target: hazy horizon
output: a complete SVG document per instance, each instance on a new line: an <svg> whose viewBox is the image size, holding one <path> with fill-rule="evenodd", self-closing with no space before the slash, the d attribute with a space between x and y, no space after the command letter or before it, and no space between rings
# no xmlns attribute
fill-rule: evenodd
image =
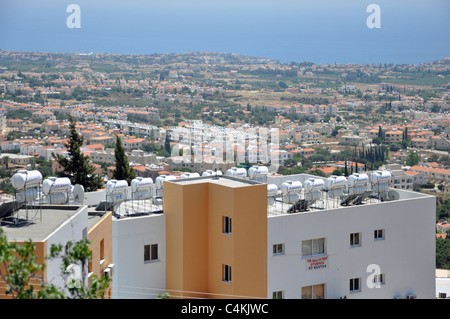
<svg viewBox="0 0 450 319"><path fill-rule="evenodd" d="M408 0L388 1L344 0L337 3L331 0L318 0L313 3L288 0L271 1L267 0L230 0L225 2L216 0L193 0L188 2L180 0L148 0L109 1L103 0L90 1L42 0L2 0L0 4L0 49L11 51L32 51L61 53L72 52L88 53L149 54L199 52L235 53L247 56L277 60L283 63L308 61L318 64L386 64L418 64L450 57L450 2L445 0ZM65 23L69 14L65 10L73 2L81 7L81 28L69 29ZM366 12L367 5L377 3L381 9L381 28L369 29L365 22L370 14Z"/></svg>

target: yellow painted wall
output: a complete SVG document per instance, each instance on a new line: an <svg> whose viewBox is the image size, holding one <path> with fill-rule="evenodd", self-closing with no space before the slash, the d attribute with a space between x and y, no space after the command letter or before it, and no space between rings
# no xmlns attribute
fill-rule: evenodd
<svg viewBox="0 0 450 319"><path fill-rule="evenodd" d="M45 264L45 259L47 248L47 242L45 241L43 242L32 242L35 246L35 253L37 257L37 263L41 264ZM30 284L34 285L33 289L38 290L41 285L41 280L46 280L46 272L44 269L44 273L37 273L38 279L30 279ZM11 294L6 295L6 284L0 276L0 299L9 299L13 298ZM0 272L6 275L4 266L0 264ZM18 242L18 244L24 244L24 242ZM42 276L44 277L39 277Z"/></svg>
<svg viewBox="0 0 450 319"><path fill-rule="evenodd" d="M112 263L112 212L107 212L99 222L89 229L88 234L88 239L90 242L89 247L92 253L92 273L99 278L103 277L105 269ZM102 239L104 242L104 259L101 263L100 244ZM107 297L111 297L110 291Z"/></svg>
<svg viewBox="0 0 450 319"><path fill-rule="evenodd" d="M265 184L257 185L250 185L236 188L209 182L206 179L204 183L195 183L184 185L168 182L164 182L164 212L166 216L166 287L173 297L230 298L241 296L267 298L267 260L266 256L267 242L267 192ZM224 263L232 267L232 284L222 282L222 271ZM232 217L232 235L222 233L222 216ZM173 291L198 292L198 294L186 293L177 293Z"/></svg>

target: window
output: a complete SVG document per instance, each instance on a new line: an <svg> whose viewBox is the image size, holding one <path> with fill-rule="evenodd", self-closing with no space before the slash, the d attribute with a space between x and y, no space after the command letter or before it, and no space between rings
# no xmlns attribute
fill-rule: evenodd
<svg viewBox="0 0 450 319"><path fill-rule="evenodd" d="M223 280L224 282L231 283L231 266L227 265L223 265Z"/></svg>
<svg viewBox="0 0 450 319"><path fill-rule="evenodd" d="M231 234L231 218L229 217L224 216L223 219L223 233L226 234Z"/></svg>
<svg viewBox="0 0 450 319"><path fill-rule="evenodd" d="M350 236L350 246L352 247L359 246L361 245L360 238L360 233L351 233Z"/></svg>
<svg viewBox="0 0 450 319"><path fill-rule="evenodd" d="M103 262L105 258L104 253L104 240L103 238L100 242L100 261Z"/></svg>
<svg viewBox="0 0 450 319"><path fill-rule="evenodd" d="M284 244L277 244L273 245L273 255L280 255L284 254Z"/></svg>
<svg viewBox="0 0 450 319"><path fill-rule="evenodd" d="M353 278L351 279L350 280L350 292L357 292L361 290L360 285L360 278Z"/></svg>
<svg viewBox="0 0 450 319"><path fill-rule="evenodd" d="M89 259L88 266L88 273L92 273L92 259ZM90 251L91 256L92 255L92 251Z"/></svg>
<svg viewBox="0 0 450 319"><path fill-rule="evenodd" d="M315 255L324 254L325 252L325 238L317 238L319 239L307 240L302 241L302 257L312 256Z"/></svg>
<svg viewBox="0 0 450 319"><path fill-rule="evenodd" d="M378 274L373 277L373 283L379 285L386 283L384 282L385 278L384 274Z"/></svg>
<svg viewBox="0 0 450 319"><path fill-rule="evenodd" d="M325 298L324 294L325 288L324 290L325 285L323 284L318 284L320 285L315 285L302 287L301 298L304 299L323 299Z"/></svg>
<svg viewBox="0 0 450 319"><path fill-rule="evenodd" d="M276 291L274 292L273 293L273 297L271 298L276 299L284 299L284 292L282 291Z"/></svg>
<svg viewBox="0 0 450 319"><path fill-rule="evenodd" d="M384 239L384 230L382 229L378 229L380 230L374 230L374 238L375 240L379 240Z"/></svg>
<svg viewBox="0 0 450 319"><path fill-rule="evenodd" d="M87 227L85 227L84 229L83 227L82 234L82 240L85 241L88 239Z"/></svg>
<svg viewBox="0 0 450 319"><path fill-rule="evenodd" d="M144 262L147 262L154 261L158 260L158 244L155 244L151 245L145 245L144 248Z"/></svg>

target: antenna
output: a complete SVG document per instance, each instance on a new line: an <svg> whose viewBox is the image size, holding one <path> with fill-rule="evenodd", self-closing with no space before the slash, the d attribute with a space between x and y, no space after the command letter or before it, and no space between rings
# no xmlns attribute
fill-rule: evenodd
<svg viewBox="0 0 450 319"><path fill-rule="evenodd" d="M388 193L388 198L390 201L397 200L401 197L400 196L398 192L393 190L390 190Z"/></svg>
<svg viewBox="0 0 450 319"><path fill-rule="evenodd" d="M82 205L84 201L84 187L82 186L83 185L77 184L73 186L72 192L73 196L74 204Z"/></svg>

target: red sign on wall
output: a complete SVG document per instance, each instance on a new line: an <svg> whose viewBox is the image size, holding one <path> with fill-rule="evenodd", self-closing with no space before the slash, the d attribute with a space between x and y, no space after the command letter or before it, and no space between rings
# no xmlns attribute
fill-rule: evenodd
<svg viewBox="0 0 450 319"><path fill-rule="evenodd" d="M323 269L327 268L328 264L328 256L320 256L322 257L310 258L306 259L306 270L312 270Z"/></svg>

